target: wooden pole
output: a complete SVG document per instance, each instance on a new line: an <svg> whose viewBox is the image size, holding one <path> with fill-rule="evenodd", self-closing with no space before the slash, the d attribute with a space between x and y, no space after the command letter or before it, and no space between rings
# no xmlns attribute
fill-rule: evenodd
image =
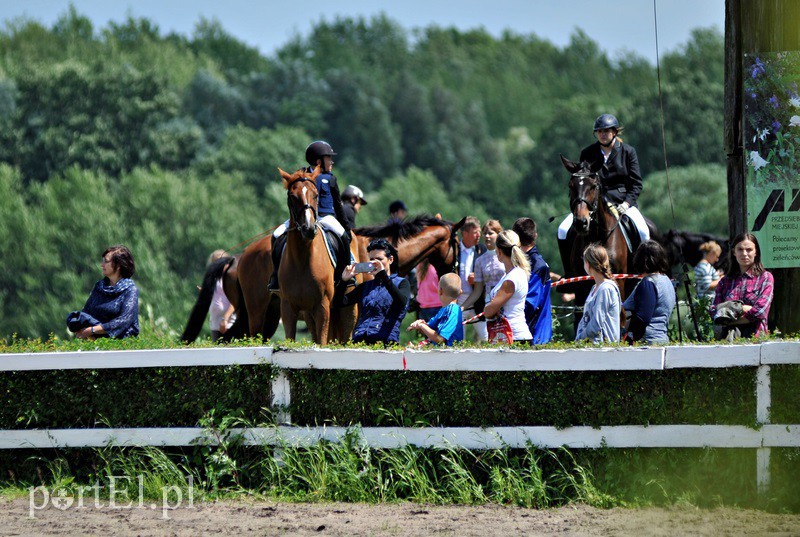
<svg viewBox="0 0 800 537"><path fill-rule="evenodd" d="M725 108L724 147L727 157L729 224L729 230L731 237L747 230L747 206L743 135L743 54L800 50L800 2L793 0L726 0L725 45ZM770 328L791 334L800 332L800 309L796 306L800 301L800 268L769 269L775 278L775 293L769 320Z"/></svg>

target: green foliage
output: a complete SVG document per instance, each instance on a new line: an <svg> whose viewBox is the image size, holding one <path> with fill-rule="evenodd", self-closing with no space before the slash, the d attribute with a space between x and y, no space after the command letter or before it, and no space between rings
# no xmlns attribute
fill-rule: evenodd
<svg viewBox="0 0 800 537"><path fill-rule="evenodd" d="M432 214L440 213L445 220L457 221L466 216L472 215L484 220L490 217L479 207L472 206L467 200L449 195L445 188L440 184L432 173L414 168L410 168L405 175L398 175L386 180L376 195L368 196L369 204L359 213L358 222L359 226L384 223L388 217L388 207L391 202L398 199L402 199L408 207L411 215L427 213ZM342 177L342 185L355 181L347 181L347 177Z"/></svg>
<svg viewBox="0 0 800 537"><path fill-rule="evenodd" d="M657 424L691 423L752 424L755 415L754 371L747 369L723 370L673 370L661 372L575 372L466 373L407 372L293 371L292 414L294 422L300 424L323 422L370 425L379 424L384 418L385 408L393 409L412 421L426 421L447 426L488 425L555 425L561 427L576 425ZM339 386L335 393L318 386Z"/></svg>
<svg viewBox="0 0 800 537"><path fill-rule="evenodd" d="M728 224L727 183L725 167L717 164L709 164L680 168L674 167L670 169L668 185L666 172L659 172L648 175L645 179L643 192L639 200L639 205L643 214L654 221L660 231L664 234L668 229L701 230L708 233L726 236Z"/></svg>
<svg viewBox="0 0 800 537"><path fill-rule="evenodd" d="M651 174L663 168L654 66L632 53L612 59L579 28L563 49L536 36L434 27L409 31L386 17L320 19L306 37L296 37L269 59L231 34L216 20L200 19L191 37L163 33L152 20L130 17L98 29L72 6L49 28L25 18L7 22L0 32L0 185L4 212L0 217L3 251L0 297L0 334L44 337L61 329L65 313L79 307L98 275L92 264L110 242L128 244L136 257L143 310L164 332L183 323L209 251L237 244L286 219L285 196L277 181L276 168L292 169L303 164L303 149L310 140L324 138L334 144L339 183L360 185L370 203L359 216L359 225L384 222L389 201L403 198L415 214L427 212L455 221L466 215L498 219L509 227L518 216L532 216L540 225L539 249L555 271L560 264L548 217L566 212L566 176L557 154L573 157L591 141L591 123L602 112L616 113L627 127L625 137L637 147L646 179L641 207L661 226L712 232L725 231L723 170L702 166L722 162L721 142L723 65L722 36L715 30L696 30L686 45L662 58L668 155L678 184L676 203L684 208L674 227L666 210L661 179ZM711 191L720 202L713 210L699 210L693 205Z"/></svg>

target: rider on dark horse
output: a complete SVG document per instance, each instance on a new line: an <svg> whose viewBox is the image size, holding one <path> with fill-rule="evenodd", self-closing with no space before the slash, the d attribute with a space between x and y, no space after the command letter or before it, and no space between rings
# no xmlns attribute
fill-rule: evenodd
<svg viewBox="0 0 800 537"><path fill-rule="evenodd" d="M636 227L642 242L650 239L650 232L647 223L637 207L637 201L642 189L642 179L636 151L631 145L625 144L619 136L623 130L616 117L610 114L603 114L597 118L594 124L594 133L598 141L584 149L580 155L580 162L587 162L592 170L596 170L605 194L605 200L611 204L610 209L619 218L626 214ZM558 228L559 249L562 252L562 259L569 259L563 253L569 252L571 245L567 239L567 235L573 223L573 216L571 212Z"/></svg>
<svg viewBox="0 0 800 537"><path fill-rule="evenodd" d="M318 220L323 229L334 232L339 239L341 247L334 273L334 279L338 280L344 268L351 263L350 252L351 233L347 225L337 180L332 171L334 161L332 157L336 155L330 144L324 141L314 141L306 147L305 158L309 165L308 172L312 172L315 167L319 166L321 171L315 180L318 192ZM279 292L278 276L278 269L286 239L285 233L289 225L288 220L274 231L272 249L273 270L268 286L270 292Z"/></svg>

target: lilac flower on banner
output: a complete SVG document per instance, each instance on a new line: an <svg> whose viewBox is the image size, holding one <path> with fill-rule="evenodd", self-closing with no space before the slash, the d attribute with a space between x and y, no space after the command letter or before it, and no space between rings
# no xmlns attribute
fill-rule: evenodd
<svg viewBox="0 0 800 537"><path fill-rule="evenodd" d="M764 65L759 58L755 58L755 63L752 68L751 74L751 78L757 78L759 74L765 73Z"/></svg>
<svg viewBox="0 0 800 537"><path fill-rule="evenodd" d="M773 133L777 133L780 129L781 127L781 123L776 120L777 121L773 121L772 125Z"/></svg>
<svg viewBox="0 0 800 537"><path fill-rule="evenodd" d="M769 103L775 108L779 108L779 104L778 99L774 94L769 100Z"/></svg>
<svg viewBox="0 0 800 537"><path fill-rule="evenodd" d="M767 165L768 161L762 158L758 152L759 151L751 151L749 154L749 164L753 166L757 170Z"/></svg>

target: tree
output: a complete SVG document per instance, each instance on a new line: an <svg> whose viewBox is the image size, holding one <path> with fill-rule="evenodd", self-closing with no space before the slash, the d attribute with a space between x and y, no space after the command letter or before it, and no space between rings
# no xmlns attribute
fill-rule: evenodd
<svg viewBox="0 0 800 537"><path fill-rule="evenodd" d="M278 166L290 172L304 165L304 151L311 139L308 134L299 129L281 126L274 130L266 129L254 130L242 125L230 128L226 131L217 149L208 153L195 164L194 169L209 181L217 181L218 176L230 174L239 174L254 191L260 193L271 184L280 182L280 176L277 171ZM278 209L283 210L283 201Z"/></svg>
<svg viewBox="0 0 800 537"><path fill-rule="evenodd" d="M648 174L644 181L644 188L638 204L643 214L653 220L662 232L671 228L726 236L728 227L727 204L727 176L725 167L718 164L707 164L682 167L671 167L669 173L669 190L665 171Z"/></svg>
<svg viewBox="0 0 800 537"><path fill-rule="evenodd" d="M127 67L90 66L74 63L67 63L46 68L31 69L16 79L19 95L13 125L17 143L13 162L18 164L26 178L42 181L75 165L115 176L139 165L151 163L155 154L153 130L177 115L177 97L152 76Z"/></svg>

